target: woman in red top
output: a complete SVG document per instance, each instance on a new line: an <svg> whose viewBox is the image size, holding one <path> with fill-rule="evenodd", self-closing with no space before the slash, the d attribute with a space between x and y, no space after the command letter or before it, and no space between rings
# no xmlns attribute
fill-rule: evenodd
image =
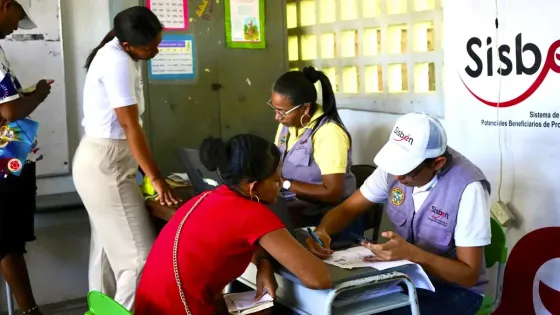
<svg viewBox="0 0 560 315"><path fill-rule="evenodd" d="M200 155L203 163L210 171L218 170L225 184L213 191L201 194L182 206L160 233L149 255L137 290L135 315L186 314L187 305L193 315L228 314L221 293L226 285L240 276L252 261L257 267L257 295L267 292L274 297L277 286L272 268L267 256L271 256L300 279L303 284L311 288L324 289L333 285L326 265L300 245L285 228L277 216L262 203L276 203L281 183L280 152L273 143L254 135L239 135L232 138L226 143L219 139L208 138L202 145ZM174 256L177 263L174 270ZM180 281L176 280L176 271Z"/></svg>

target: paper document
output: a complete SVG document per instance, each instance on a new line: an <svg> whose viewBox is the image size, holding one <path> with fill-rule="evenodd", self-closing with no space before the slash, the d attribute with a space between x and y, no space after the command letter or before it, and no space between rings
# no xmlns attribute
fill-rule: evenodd
<svg viewBox="0 0 560 315"><path fill-rule="evenodd" d="M268 293L263 296L259 301L255 301L256 291L248 291L250 292L236 293L228 294L224 295L224 299L228 308L229 314L250 314L258 312L268 308L272 307L274 303L272 297Z"/></svg>
<svg viewBox="0 0 560 315"><path fill-rule="evenodd" d="M173 188L186 187L190 185L190 181L187 174L179 173L173 173L166 178L166 182Z"/></svg>
<svg viewBox="0 0 560 315"><path fill-rule="evenodd" d="M189 182L189 178L187 174L185 173L173 173L167 177L178 182Z"/></svg>
<svg viewBox="0 0 560 315"><path fill-rule="evenodd" d="M334 252L330 258L324 261L329 264L345 269L362 268L367 267L374 268L378 270L383 270L398 267L402 267L398 271L408 275L413 282L416 288L420 288L436 292L434 286L421 266L408 260L404 260L381 262L367 262L363 259L374 254L368 249L361 246L357 246L344 250Z"/></svg>

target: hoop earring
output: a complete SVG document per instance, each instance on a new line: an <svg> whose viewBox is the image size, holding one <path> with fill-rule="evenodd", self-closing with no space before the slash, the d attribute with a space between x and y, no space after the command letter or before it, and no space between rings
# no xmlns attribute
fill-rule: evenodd
<svg viewBox="0 0 560 315"><path fill-rule="evenodd" d="M259 197L255 194L253 195L251 195L250 199L251 201L256 201L254 200L255 198L257 203L260 203L260 201Z"/></svg>
<svg viewBox="0 0 560 315"><path fill-rule="evenodd" d="M310 122L311 120L311 117L307 114L305 114L301 116L300 119L300 123L302 127L306 127ZM308 123L307 124L303 124L303 119L306 115L309 119Z"/></svg>

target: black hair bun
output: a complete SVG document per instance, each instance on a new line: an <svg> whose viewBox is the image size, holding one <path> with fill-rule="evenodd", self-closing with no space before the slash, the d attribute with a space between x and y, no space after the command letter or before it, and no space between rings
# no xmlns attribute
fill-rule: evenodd
<svg viewBox="0 0 560 315"><path fill-rule="evenodd" d="M302 71L306 77L314 84L320 80L321 76L321 72L316 70L314 67L309 66L304 68L303 69Z"/></svg>
<svg viewBox="0 0 560 315"><path fill-rule="evenodd" d="M216 171L220 167L222 167L227 164L226 150L226 146L223 140L219 138L210 137L204 140L201 146L200 151L200 159L204 166L210 171Z"/></svg>

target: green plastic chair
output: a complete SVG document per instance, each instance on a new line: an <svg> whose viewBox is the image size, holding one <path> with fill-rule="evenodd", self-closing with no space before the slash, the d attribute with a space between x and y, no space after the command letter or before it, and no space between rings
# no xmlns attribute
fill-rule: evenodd
<svg viewBox="0 0 560 315"><path fill-rule="evenodd" d="M84 315L133 315L129 311L122 306L111 298L100 292L96 291L92 291L88 294L87 298L89 310Z"/></svg>
<svg viewBox="0 0 560 315"><path fill-rule="evenodd" d="M491 244L485 247L485 254L486 268L491 268L498 262L498 271L495 298L487 296L484 297L480 310L475 315L487 315L492 313L497 307L501 299L503 279L508 249L506 243L506 236L502 227L496 219L491 218Z"/></svg>

